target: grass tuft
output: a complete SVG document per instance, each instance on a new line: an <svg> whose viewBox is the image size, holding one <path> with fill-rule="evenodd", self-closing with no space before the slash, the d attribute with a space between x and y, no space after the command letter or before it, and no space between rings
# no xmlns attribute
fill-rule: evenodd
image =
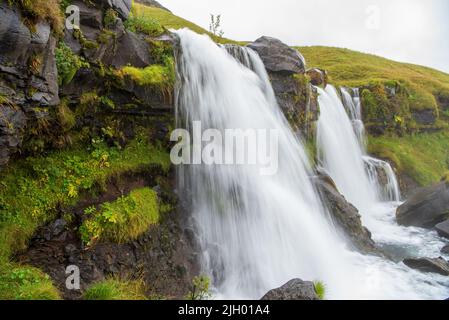
<svg viewBox="0 0 449 320"><path fill-rule="evenodd" d="M148 300L144 294L145 288L143 280L125 281L121 280L113 278L94 284L90 287L84 292L83 297L86 300Z"/></svg>
<svg viewBox="0 0 449 320"><path fill-rule="evenodd" d="M324 300L325 299L326 291L326 287L324 283L320 281L315 281L314 284L314 288L316 293L320 300Z"/></svg>

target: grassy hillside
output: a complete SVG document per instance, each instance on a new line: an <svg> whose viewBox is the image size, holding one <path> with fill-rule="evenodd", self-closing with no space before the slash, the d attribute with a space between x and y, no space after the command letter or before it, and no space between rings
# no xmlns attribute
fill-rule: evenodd
<svg viewBox="0 0 449 320"><path fill-rule="evenodd" d="M215 36L203 28L187 20L175 15L172 13L162 9L158 8L145 6L145 5L134 2L132 10L132 17L139 17L143 19L152 20L156 20L159 24L168 29L175 29L188 28L197 33L202 34L207 34L215 41L221 43L234 43L238 44L239 42L228 39Z"/></svg>
<svg viewBox="0 0 449 320"><path fill-rule="evenodd" d="M369 138L369 151L373 154L392 161L400 173L404 173L412 178L420 185L424 186L438 181L449 169L449 132L448 128L449 120L448 106L441 102L448 101L449 95L449 74L444 73L427 67L393 61L377 56L358 52L346 49L316 46L314 47L298 47L299 51L303 54L309 67L318 67L328 71L330 82L339 86L362 87L370 87L374 98L372 102L373 106L369 105L370 100L366 99L364 105L365 121L368 126L371 119L365 114L371 112L371 108L382 108L382 112L385 117L381 120L388 122L396 129L387 132L383 135ZM421 125L421 129L438 129L440 132L420 132L420 130L409 130L420 128L412 121L411 112L424 109L432 109L437 113L437 121L429 128ZM383 101L388 101L383 86L396 87L398 98L382 106ZM397 130L398 124L394 122L406 122L407 130ZM379 109L375 116L379 117ZM367 97L362 95L362 100Z"/></svg>
<svg viewBox="0 0 449 320"><path fill-rule="evenodd" d="M422 94L436 95L445 94L449 96L449 74L444 73L430 68L411 64L397 62L373 55L340 48L315 46L311 47L297 47L305 57L309 67L317 67L322 68L328 71L331 81L337 85L352 86L362 86L374 82L381 82L388 83L392 81L397 81L417 90Z"/></svg>

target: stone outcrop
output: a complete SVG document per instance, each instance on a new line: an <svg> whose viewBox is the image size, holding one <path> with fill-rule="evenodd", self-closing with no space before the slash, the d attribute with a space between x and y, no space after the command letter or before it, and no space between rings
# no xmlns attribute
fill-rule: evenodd
<svg viewBox="0 0 449 320"><path fill-rule="evenodd" d="M449 245L444 246L441 250L441 253L447 255L449 255Z"/></svg>
<svg viewBox="0 0 449 320"><path fill-rule="evenodd" d="M317 86L321 86L321 85L325 86L327 85L328 77L327 72L324 70L316 68L314 68L306 71L306 74L310 77L310 81L312 85Z"/></svg>
<svg viewBox="0 0 449 320"><path fill-rule="evenodd" d="M271 37L263 36L247 46L258 53L265 65L266 69L270 72L283 73L292 75L298 73L305 73L305 60L299 52L283 43L279 40Z"/></svg>
<svg viewBox="0 0 449 320"><path fill-rule="evenodd" d="M432 125L436 123L437 117L436 111L432 109L423 109L425 110L416 111L412 111L412 116L416 123L420 125Z"/></svg>
<svg viewBox="0 0 449 320"><path fill-rule="evenodd" d="M413 226L418 227L431 228L449 218L449 185L447 182L443 182L420 190L413 195L402 205L397 209L396 216L398 223L405 226Z"/></svg>
<svg viewBox="0 0 449 320"><path fill-rule="evenodd" d="M407 259L403 261L405 265L411 268L424 272L431 273L435 273L446 276L449 276L449 263L444 259L440 257L436 259L425 258L417 259Z"/></svg>
<svg viewBox="0 0 449 320"><path fill-rule="evenodd" d="M259 54L268 72L277 100L287 119L294 129L302 131L307 136L312 135L312 123L318 119L318 106L316 89L311 85L305 75L306 64L302 55L296 50L283 43L279 40L274 38L264 36L247 46Z"/></svg>
<svg viewBox="0 0 449 320"><path fill-rule="evenodd" d="M435 228L440 236L449 239L449 219L445 221L436 225Z"/></svg>
<svg viewBox="0 0 449 320"><path fill-rule="evenodd" d="M271 290L263 296L261 300L320 300L315 290L314 283L309 281L304 281L300 279L294 279L279 288Z"/></svg>
<svg viewBox="0 0 449 320"><path fill-rule="evenodd" d="M378 254L380 253L371 237L370 231L362 225L361 217L357 209L351 204L340 194L331 178L325 174L320 174L315 180L318 189L324 202L328 204L330 214L337 226L339 226L344 236L349 239L353 246L360 251L366 253L373 253Z"/></svg>

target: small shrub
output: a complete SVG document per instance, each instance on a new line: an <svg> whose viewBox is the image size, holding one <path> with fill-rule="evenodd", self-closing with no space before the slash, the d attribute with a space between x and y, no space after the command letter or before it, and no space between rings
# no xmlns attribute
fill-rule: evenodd
<svg viewBox="0 0 449 320"><path fill-rule="evenodd" d="M315 283L314 281L314 289L316 293L320 300L324 300L325 298L326 291L326 287L324 283L320 281L316 281Z"/></svg>
<svg viewBox="0 0 449 320"><path fill-rule="evenodd" d="M84 292L83 297L86 300L148 300L144 294L145 290L144 282L141 280L125 281L117 279L110 279L94 284L91 286Z"/></svg>
<svg viewBox="0 0 449 320"><path fill-rule="evenodd" d="M114 9L110 8L105 13L103 21L106 28L110 28L113 27L118 17L118 15L116 11Z"/></svg>
<svg viewBox="0 0 449 320"><path fill-rule="evenodd" d="M186 299L191 300L205 300L211 297L211 295L209 291L210 284L210 280L207 276L203 275L195 277L192 281L192 282L189 294L187 295Z"/></svg>

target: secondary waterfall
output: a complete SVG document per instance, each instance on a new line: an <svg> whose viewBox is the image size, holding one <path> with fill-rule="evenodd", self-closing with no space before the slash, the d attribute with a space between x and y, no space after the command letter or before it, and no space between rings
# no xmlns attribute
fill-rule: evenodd
<svg viewBox="0 0 449 320"><path fill-rule="evenodd" d="M317 127L317 145L320 165L332 177L341 193L353 204L359 209L364 224L373 234L373 239L399 260L405 257L413 256L438 257L440 248L444 243L432 232L416 228L406 228L396 225L395 212L401 198L398 183L393 169L387 162L369 156L366 151L366 143L365 130L362 119L362 113L358 89L354 89L354 98L345 88L341 89L342 97L341 100L335 88L329 85L324 89L318 88L319 94L320 116Z"/></svg>
<svg viewBox="0 0 449 320"><path fill-rule="evenodd" d="M440 275L429 277L378 257L362 255L348 250L345 241L341 239L328 218L328 211L323 206L311 180L313 174L301 143L294 135L277 104L263 64L257 54L247 48L226 48L218 46L205 35L201 36L187 29L175 31L181 41L177 56L177 89L176 95L177 125L193 132L193 121L200 121L203 129L217 129L221 131L228 129L269 129L278 131L278 172L274 175L260 175L260 165L184 165L178 168L178 191L182 199L189 203L200 245L202 270L212 278L216 298L241 298L258 299L269 290L297 277L307 280L321 280L327 285L327 298L344 299L385 298L427 298L444 296L444 286L430 285L426 281L442 281ZM213 141L218 149L224 149L222 141ZM360 170L363 171L363 164L360 160Z"/></svg>

